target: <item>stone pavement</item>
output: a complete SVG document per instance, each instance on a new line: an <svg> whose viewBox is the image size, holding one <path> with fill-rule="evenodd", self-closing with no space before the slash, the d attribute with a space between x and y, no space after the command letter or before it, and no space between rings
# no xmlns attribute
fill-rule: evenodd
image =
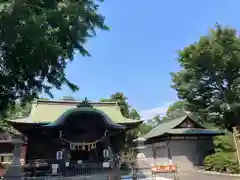
<svg viewBox="0 0 240 180"><path fill-rule="evenodd" d="M225 175L213 174L209 174L201 172L193 171L189 171L191 172L185 172L179 173L180 179L181 180L240 180L240 177L229 176Z"/></svg>
<svg viewBox="0 0 240 180"><path fill-rule="evenodd" d="M191 171L183 171L178 173L179 180L240 180L240 176L238 177L224 175L214 174L210 174L202 172L198 172L198 171L193 170ZM138 174L139 179L143 179L150 180L152 179L151 172L149 171L143 171ZM157 180L162 180L161 177L167 178L169 180L173 180L174 178L173 174L159 174L156 179Z"/></svg>
<svg viewBox="0 0 240 180"><path fill-rule="evenodd" d="M238 177L223 175L214 174L210 174L202 172L196 171L186 171L184 172L179 172L178 175L179 179L177 180L240 180L240 176ZM52 180L87 180L85 179L92 180L108 180L109 178L102 176L101 177L93 176L85 177L78 176L74 177L52 177L48 178L44 177L35 178L34 180L47 180L45 179ZM152 178L151 172L149 171L143 171L145 172L140 172L137 179L140 180L174 180L174 178L173 174L159 174L156 178ZM125 175L127 176L122 176L122 180L132 180L132 179L131 175Z"/></svg>

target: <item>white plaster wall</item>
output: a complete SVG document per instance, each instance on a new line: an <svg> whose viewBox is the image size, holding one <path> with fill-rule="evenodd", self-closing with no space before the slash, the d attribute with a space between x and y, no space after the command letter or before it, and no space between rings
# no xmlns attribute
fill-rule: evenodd
<svg viewBox="0 0 240 180"><path fill-rule="evenodd" d="M152 166L150 165L157 164L167 164L172 163L177 165L180 171L181 170L192 170L195 166L202 165L203 160L204 158L210 151L213 147L212 142L211 140L172 140L168 142L161 142L150 145L146 145L146 149L139 150L142 155L140 158L137 158L139 167L142 168L148 168ZM154 160L154 154L152 148L156 148L156 157ZM169 147L169 152L168 150Z"/></svg>
<svg viewBox="0 0 240 180"><path fill-rule="evenodd" d="M194 140L173 140L169 142L170 154L173 164L176 164L180 170L191 169L193 169L193 163L191 162L195 162L197 159L196 141Z"/></svg>
<svg viewBox="0 0 240 180"><path fill-rule="evenodd" d="M138 162L138 166L141 168L148 168L155 164L160 164L164 165L165 164L169 164L168 154L167 147L165 142L160 142L162 143L157 143L149 145L146 145L144 149L139 150L139 156L137 159ZM156 154L154 159L154 155L153 148L156 149Z"/></svg>
<svg viewBox="0 0 240 180"><path fill-rule="evenodd" d="M171 155L173 164L177 164L179 169L182 170L186 170L193 169L195 165L196 166L202 165L203 161L206 155L208 155L210 151L213 147L212 141L210 140L172 140L169 142L170 154Z"/></svg>
<svg viewBox="0 0 240 180"><path fill-rule="evenodd" d="M155 143L154 146L156 152L156 156L155 160L156 164L163 165L169 164L170 163L169 160L168 151L168 147L167 142L158 142L160 143Z"/></svg>

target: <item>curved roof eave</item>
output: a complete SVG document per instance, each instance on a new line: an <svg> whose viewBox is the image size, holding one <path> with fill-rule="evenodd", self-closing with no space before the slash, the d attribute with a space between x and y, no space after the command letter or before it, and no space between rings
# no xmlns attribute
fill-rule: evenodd
<svg viewBox="0 0 240 180"><path fill-rule="evenodd" d="M45 125L42 125L46 127L57 126L65 124L65 123L70 115L77 113L84 113L89 112L98 114L102 116L103 118L104 123L114 128L119 129L125 129L125 127L126 126L115 123L114 123L108 115L102 111L91 107L83 107L79 108L74 108L69 110L65 112L55 121L51 123L49 123Z"/></svg>
<svg viewBox="0 0 240 180"><path fill-rule="evenodd" d="M19 124L23 125L27 125L32 126L36 125L37 126L45 125L48 123L44 122L33 122L30 117L25 117L27 118L23 118L12 120L11 119L3 120L7 123L13 125L21 125Z"/></svg>

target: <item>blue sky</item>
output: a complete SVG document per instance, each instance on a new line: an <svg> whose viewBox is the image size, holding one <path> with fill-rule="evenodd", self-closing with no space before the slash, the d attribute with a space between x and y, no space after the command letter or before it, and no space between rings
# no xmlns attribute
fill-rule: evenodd
<svg viewBox="0 0 240 180"><path fill-rule="evenodd" d="M129 103L140 112L145 119L159 113L161 114L165 112L169 104L177 100L176 92L170 88L171 82L170 72L175 72L179 70L179 66L176 60L177 56L177 51L198 40L199 37L208 33L209 28L213 27L216 22L233 27L239 28L240 20L239 12L240 0L181 0L150 0L146 1L142 0L106 0L101 6L101 11L106 17L106 22L111 28L110 32L99 32L97 37L95 37L88 42L86 46L92 56L87 58L76 55L74 61L67 68L66 72L69 79L80 87L80 91L76 93L72 93L67 87L60 91L54 91L55 98L60 98L65 95L70 95L80 99L86 97L92 100L96 100L106 97L115 92L123 92L129 99Z"/></svg>

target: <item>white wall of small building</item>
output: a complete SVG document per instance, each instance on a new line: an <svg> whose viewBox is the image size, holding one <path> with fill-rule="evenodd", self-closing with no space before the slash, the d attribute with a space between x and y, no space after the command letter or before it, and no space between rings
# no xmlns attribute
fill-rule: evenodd
<svg viewBox="0 0 240 180"><path fill-rule="evenodd" d="M184 139L184 137L174 137L176 138L168 141L160 142L159 142L152 144L146 145L144 149L139 150L138 159L138 163L140 168L148 168L155 164L162 164L160 165L169 164L177 164L180 170L188 170L193 169L195 165L196 166L202 165L205 156L209 154L209 153L213 148L213 146L212 139L202 139L198 140L195 136L190 139Z"/></svg>

